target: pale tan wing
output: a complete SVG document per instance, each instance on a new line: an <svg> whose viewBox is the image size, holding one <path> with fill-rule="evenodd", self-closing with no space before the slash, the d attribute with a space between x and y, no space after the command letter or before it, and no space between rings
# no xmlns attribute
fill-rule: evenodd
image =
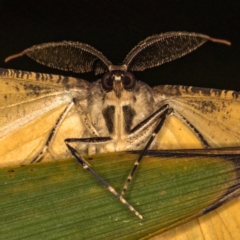
<svg viewBox="0 0 240 240"><path fill-rule="evenodd" d="M184 224L177 227L157 236L149 239L152 240L173 240L171 239L178 240L187 239L189 240L193 239L204 240L208 239L215 240L219 240L223 239L230 240L238 240L240 235L240 228L239 230L240 222L240 218L238 213L240 204L240 198L233 200L230 202L205 215L204 215L197 219Z"/></svg>
<svg viewBox="0 0 240 240"><path fill-rule="evenodd" d="M78 100L83 100L86 98L90 84L86 81L79 79L54 75L20 71L16 70L0 69L0 165L3 165L7 162L20 162L26 159L32 158L43 147L50 132L60 115L68 105L72 102L73 98L78 98ZM69 114L59 130L59 139L57 139L53 149L55 156L59 155L58 149L60 149L64 146L63 137L67 137L67 133L71 134L74 130L69 131L82 122L76 117L77 113L73 109ZM56 142L61 140L61 146ZM82 129L81 125L78 129Z"/></svg>
<svg viewBox="0 0 240 240"><path fill-rule="evenodd" d="M212 147L219 147L240 146L240 113L239 109L240 105L240 93L232 91L221 90L179 86L165 86L153 87L154 97L157 107L167 103L182 115L193 125L197 128ZM150 239L154 240L187 239L202 239L211 239L215 240L226 239L239 239L239 214L235 214L239 211L240 200L236 199L223 206L197 219ZM185 123L174 116L167 117L166 122L158 135L157 147L169 149L194 148L202 148L203 146L197 137Z"/></svg>
<svg viewBox="0 0 240 240"><path fill-rule="evenodd" d="M221 147L240 146L240 113L239 109L240 105L240 93L232 91L181 86L174 86L166 85L164 86L158 86L153 88L155 102L157 107L159 107L163 104L169 104L170 107L174 109L184 117L183 121L173 115L168 119L164 127L159 135L159 139L163 148L202 148L203 146L194 132L190 128L184 119L185 119L199 131L211 147Z"/></svg>

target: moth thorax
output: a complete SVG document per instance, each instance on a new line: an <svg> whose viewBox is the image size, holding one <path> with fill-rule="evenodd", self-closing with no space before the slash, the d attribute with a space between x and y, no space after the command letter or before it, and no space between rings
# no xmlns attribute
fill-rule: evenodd
<svg viewBox="0 0 240 240"><path fill-rule="evenodd" d="M103 109L102 113L105 120L106 126L110 134L124 135L130 133L131 130L134 117L136 114L135 110L129 105L118 106L110 105ZM118 132L121 131L120 133Z"/></svg>

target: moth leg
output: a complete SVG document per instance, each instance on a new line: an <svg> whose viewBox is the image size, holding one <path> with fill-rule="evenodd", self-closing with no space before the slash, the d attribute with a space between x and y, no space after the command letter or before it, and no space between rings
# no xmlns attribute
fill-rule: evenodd
<svg viewBox="0 0 240 240"><path fill-rule="evenodd" d="M93 125L91 120L90 120L88 115L84 112L82 107L81 104L74 99L75 108L76 108L79 113L79 117L80 115L82 120L83 121L85 126L89 132L93 137L99 137L99 134L96 129Z"/></svg>
<svg viewBox="0 0 240 240"><path fill-rule="evenodd" d="M90 119L88 114L83 109L81 104L74 99L75 108L76 108L79 113L79 117L80 115L82 122L83 120L84 125L90 134L93 138L95 137L99 137L99 134L95 127L93 125L91 119ZM89 145L88 148L88 155L92 155L96 153L96 149L95 145Z"/></svg>
<svg viewBox="0 0 240 240"><path fill-rule="evenodd" d="M202 144L204 148L211 148L211 147L208 143L204 138L202 135L193 124L190 124L192 123L178 112L175 109L173 112L173 116L174 115L188 127L199 140Z"/></svg>
<svg viewBox="0 0 240 240"><path fill-rule="evenodd" d="M136 126L132 129L129 135L129 137L133 137L131 136L135 135L140 132L145 128L147 127L156 121L165 111L165 110L169 108L168 104L166 104L164 105L160 108L147 118L141 122Z"/></svg>
<svg viewBox="0 0 240 240"><path fill-rule="evenodd" d="M70 142L80 142L99 143L106 143L111 142L114 140L112 138L108 137L101 137L97 138L84 138L76 139L72 138L64 140L67 147L73 156L80 165L91 174L107 188L113 195L117 197L119 201L123 203L124 205L128 207L128 209L134 213L135 215L141 219L143 219L142 215L129 204L117 191L102 178L91 168L89 163L79 154L78 153L74 148L69 145Z"/></svg>
<svg viewBox="0 0 240 240"><path fill-rule="evenodd" d="M61 114L57 120L48 137L42 150L41 151L31 162L32 163L40 162L42 158L47 151L50 151L51 154L50 146L53 141L55 135L61 125L61 124L70 110L74 104L72 101L65 109Z"/></svg>
<svg viewBox="0 0 240 240"><path fill-rule="evenodd" d="M164 112L165 110L169 108L170 107L166 104L165 104L151 115L147 118L141 122L131 130L130 134L128 135L127 140L128 144L127 149L128 150L135 147L143 142L145 142L147 137L153 132L158 122L160 117Z"/></svg>
<svg viewBox="0 0 240 240"><path fill-rule="evenodd" d="M166 106L165 104L165 108L164 110L160 116L160 119L150 138L144 148L141 152L134 164L133 168L131 169L130 174L129 174L122 190L121 195L122 196L124 195L133 176L144 155L148 149L155 138L155 137L158 133L162 127L165 121L166 117L172 113L173 111L173 109L169 109L167 104Z"/></svg>
<svg viewBox="0 0 240 240"><path fill-rule="evenodd" d="M94 137L90 138L69 138L65 139L65 143L67 144L71 142L79 142L91 144L103 144L110 143L114 141L111 137Z"/></svg>
<svg viewBox="0 0 240 240"><path fill-rule="evenodd" d="M222 205L227 202L237 197L239 197L240 192L239 188L239 184L237 183L236 185L232 186L228 193L223 196L216 202L210 206L206 208L201 212L204 214L210 213L209 212L214 210Z"/></svg>
<svg viewBox="0 0 240 240"><path fill-rule="evenodd" d="M167 110L169 111L165 110L162 113L161 111L165 108L169 105L165 105L155 112L148 118L142 122L132 130L134 131L134 130L142 127L146 124L150 122L151 118L158 116L160 112L162 114L163 115L160 115L161 118L157 126L153 132L151 137L142 151L135 163L126 181L122 191L121 194L122 196L125 193L131 180L133 175L137 168L141 160L156 136L160 130L165 120L167 115L173 114L174 115L181 121L189 127L194 134L201 142L204 148L209 148L211 147L194 125L191 124L190 121L183 116L175 110L171 109Z"/></svg>

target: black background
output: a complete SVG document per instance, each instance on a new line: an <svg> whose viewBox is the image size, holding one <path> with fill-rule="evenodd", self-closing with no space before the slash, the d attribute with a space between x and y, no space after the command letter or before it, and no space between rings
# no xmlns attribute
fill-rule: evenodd
<svg viewBox="0 0 240 240"><path fill-rule="evenodd" d="M208 42L192 53L182 58L158 67L135 73L138 79L145 81L150 85L175 84L226 89L240 90L240 2L236 0L203 0L199 1L191 0L125 1L102 0L48 1L21 0L21 1L4 0L0 2L0 67L23 70L53 73L76 76L88 80L97 79L93 74L74 74L55 70L39 65L26 57L20 58L4 64L4 59L11 54L17 53L33 45L48 42L68 40L88 43L100 51L111 61L115 64L121 63L128 52L140 41L151 35L171 31L185 31L202 33L217 38L227 39L233 43L231 47L220 44Z"/></svg>

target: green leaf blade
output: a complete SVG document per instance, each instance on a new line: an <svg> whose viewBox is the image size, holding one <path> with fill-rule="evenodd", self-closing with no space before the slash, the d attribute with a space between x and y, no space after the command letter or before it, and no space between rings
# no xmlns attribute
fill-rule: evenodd
<svg viewBox="0 0 240 240"><path fill-rule="evenodd" d="M138 239L154 232L163 232L186 221L200 216L203 210L218 201L231 187L235 186L238 176L238 170L233 162L222 156L209 157L205 156L171 156L148 156L144 158L130 185L125 197L127 201L143 215L144 219L140 220L132 213L103 186L86 171L81 168L74 160L67 160L0 169L0 207L1 211L0 220L1 227L0 238L5 239L97 239ZM113 186L119 193L137 156L137 153L111 153L86 157L95 171ZM234 155L234 159L239 159L238 155Z"/></svg>

